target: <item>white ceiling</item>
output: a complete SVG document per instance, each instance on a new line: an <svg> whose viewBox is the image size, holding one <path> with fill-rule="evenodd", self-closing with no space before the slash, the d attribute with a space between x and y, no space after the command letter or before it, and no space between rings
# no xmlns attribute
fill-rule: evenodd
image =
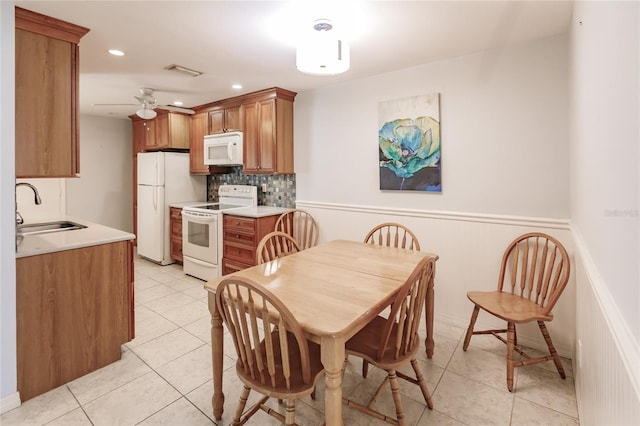
<svg viewBox="0 0 640 426"><path fill-rule="evenodd" d="M274 38L267 28L279 20L288 2L256 1L14 1L17 6L89 28L90 32L80 41L80 113L125 118L136 111L136 106L115 107L93 106L94 103L132 103L141 86L156 89L155 97L160 105L182 100L185 106L194 106L275 86L298 92L479 51L567 32L573 7L572 1L512 1L365 1L358 14L364 22L362 34L351 42L351 70L338 76L318 77L300 73L295 66L295 47ZM177 64L204 72L199 78L163 69L171 64ZM114 47L127 53L124 57L115 57L106 52ZM233 83L243 84L242 90L231 89Z"/></svg>

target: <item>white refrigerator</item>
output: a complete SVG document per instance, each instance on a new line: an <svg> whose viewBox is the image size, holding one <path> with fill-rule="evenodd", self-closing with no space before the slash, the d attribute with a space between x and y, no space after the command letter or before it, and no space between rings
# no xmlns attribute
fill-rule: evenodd
<svg viewBox="0 0 640 426"><path fill-rule="evenodd" d="M146 152L137 154L137 253L150 260L163 265L173 263L170 254L170 217L169 206L174 203L206 201L206 176L190 176L189 153L165 152Z"/></svg>

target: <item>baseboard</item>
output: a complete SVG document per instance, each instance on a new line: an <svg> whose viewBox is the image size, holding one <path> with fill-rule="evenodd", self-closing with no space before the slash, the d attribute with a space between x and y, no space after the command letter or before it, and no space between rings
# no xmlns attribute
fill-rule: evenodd
<svg viewBox="0 0 640 426"><path fill-rule="evenodd" d="M22 404L21 403L19 392L14 393L0 399L0 414L2 414L18 407Z"/></svg>

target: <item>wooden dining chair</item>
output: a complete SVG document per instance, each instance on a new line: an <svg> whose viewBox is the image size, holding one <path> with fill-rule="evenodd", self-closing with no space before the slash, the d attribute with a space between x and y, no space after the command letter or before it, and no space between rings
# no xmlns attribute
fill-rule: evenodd
<svg viewBox="0 0 640 426"><path fill-rule="evenodd" d="M287 233L295 239L301 250L303 250L317 245L318 241L319 232L317 223L311 214L301 209L294 209L282 214L277 220L275 226L275 230Z"/></svg>
<svg viewBox="0 0 640 426"><path fill-rule="evenodd" d="M413 232L402 224L387 222L378 225L371 229L364 239L364 243L420 251L420 245L417 238ZM368 372L368 362L363 359L362 372L362 376L366 379Z"/></svg>
<svg viewBox="0 0 640 426"><path fill-rule="evenodd" d="M363 241L366 243L420 251L420 245L416 236L410 229L401 224L388 222L380 224L371 229Z"/></svg>
<svg viewBox="0 0 640 426"><path fill-rule="evenodd" d="M507 389L513 391L513 382L514 368L553 360L562 380L566 377L559 357L554 347L545 323L553 319L552 310L567 284L570 273L570 261L564 246L556 239L544 233L534 232L519 236L506 248L502 260L498 282L497 291L483 292L474 291L466 293L474 307L463 345L463 350L467 351L472 335L491 334L507 345ZM549 350L549 356L532 358L517 346L516 324L533 322L537 322ZM474 326L480 309L485 311L507 322L507 329L474 331ZM514 351L523 357L522 361L514 362ZM506 340L500 334L507 333Z"/></svg>
<svg viewBox="0 0 640 426"><path fill-rule="evenodd" d="M256 250L256 261L258 265L300 251L300 248L294 239L290 235L283 232L275 231L264 236L262 240L259 243Z"/></svg>
<svg viewBox="0 0 640 426"><path fill-rule="evenodd" d="M406 424L397 378L402 378L419 386L429 409L433 409L432 399L425 380L416 359L416 354L420 346L418 330L429 280L433 279L435 266L432 260L425 258L418 264L397 295L390 307L391 311L388 317L377 316L346 343L346 353L363 359L387 372L387 376L366 406L343 397L344 403L370 415L393 424L404 425ZM396 419L392 419L372 407L378 399L388 381L396 410ZM405 375L396 369L410 362L415 374L415 378Z"/></svg>
<svg viewBox="0 0 640 426"><path fill-rule="evenodd" d="M311 394L314 390L316 381L323 372L319 345L307 340L304 335L302 328L288 308L266 288L248 279L239 277L231 277L221 281L215 293L216 303L223 321L232 337L237 354L236 372L244 385L234 417L233 425L242 425L260 409L286 425L295 425L295 400ZM270 397L286 400L285 415L264 404ZM251 389L260 393L264 396L247 410L245 408Z"/></svg>

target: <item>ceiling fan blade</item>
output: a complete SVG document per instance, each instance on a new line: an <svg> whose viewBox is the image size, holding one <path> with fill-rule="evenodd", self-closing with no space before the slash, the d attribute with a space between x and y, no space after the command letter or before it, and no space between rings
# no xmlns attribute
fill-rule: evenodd
<svg viewBox="0 0 640 426"><path fill-rule="evenodd" d="M175 112L179 112L189 114L195 114L195 111L192 109L174 106L168 105L156 105L155 108L158 109L166 110Z"/></svg>

